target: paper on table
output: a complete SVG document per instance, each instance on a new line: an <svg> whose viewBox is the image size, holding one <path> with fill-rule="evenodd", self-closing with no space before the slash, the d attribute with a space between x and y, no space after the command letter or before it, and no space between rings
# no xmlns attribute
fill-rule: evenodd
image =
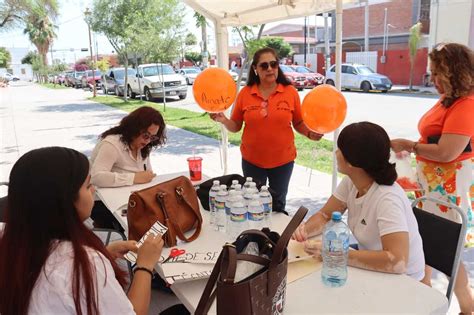
<svg viewBox="0 0 474 315"><path fill-rule="evenodd" d="M156 236L157 234L163 235L167 232L168 228L160 223L158 220L145 234L140 240L137 244L137 248L139 248L143 243L150 233ZM137 254L131 251L130 251L123 257L132 263L135 263L137 259Z"/></svg>
<svg viewBox="0 0 474 315"><path fill-rule="evenodd" d="M287 283L290 283L309 275L318 270L322 268L322 261L312 258L304 259L309 255L304 251L304 247L303 243L297 242L291 239L288 246L288 256L289 265L288 263Z"/></svg>

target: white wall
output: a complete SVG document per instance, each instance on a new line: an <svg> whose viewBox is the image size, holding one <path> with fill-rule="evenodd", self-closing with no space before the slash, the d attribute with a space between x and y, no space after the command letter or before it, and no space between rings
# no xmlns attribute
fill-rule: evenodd
<svg viewBox="0 0 474 315"><path fill-rule="evenodd" d="M436 44L442 42L455 42L470 46L472 49L474 44L472 41L474 31L472 23L474 11L473 5L474 7L473 1L469 0L431 0L430 25L430 48Z"/></svg>
<svg viewBox="0 0 474 315"><path fill-rule="evenodd" d="M308 68L315 72L316 72L317 66L317 61L316 54L307 54L306 57L306 61L309 65L309 67ZM304 65L304 54L295 54L294 57L294 61L298 62L298 65Z"/></svg>
<svg viewBox="0 0 474 315"><path fill-rule="evenodd" d="M21 80L28 81L32 81L33 79L33 75L32 66L28 64L17 64L13 65L13 63L10 67L14 75L18 76Z"/></svg>

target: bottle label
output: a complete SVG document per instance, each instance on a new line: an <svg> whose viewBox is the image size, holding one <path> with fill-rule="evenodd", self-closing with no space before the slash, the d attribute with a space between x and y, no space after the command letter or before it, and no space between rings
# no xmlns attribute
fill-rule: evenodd
<svg viewBox="0 0 474 315"><path fill-rule="evenodd" d="M215 209L215 197L213 196L209 196L209 206L211 211L214 211Z"/></svg>
<svg viewBox="0 0 474 315"><path fill-rule="evenodd" d="M225 202L217 201L215 201L215 208L216 212L223 211L225 211Z"/></svg>
<svg viewBox="0 0 474 315"><path fill-rule="evenodd" d="M271 213L272 209L272 202L268 202L270 203L263 203L262 205L264 209L264 212L267 214Z"/></svg>
<svg viewBox="0 0 474 315"><path fill-rule="evenodd" d="M225 209L226 215L230 215L230 210L231 208L227 206L225 206Z"/></svg>
<svg viewBox="0 0 474 315"><path fill-rule="evenodd" d="M236 213L232 213L231 211L230 218L232 222L245 222L246 220L246 213L240 213L242 214Z"/></svg>
<svg viewBox="0 0 474 315"><path fill-rule="evenodd" d="M255 213L249 212L248 212L248 220L253 221L262 221L264 218L264 212Z"/></svg>

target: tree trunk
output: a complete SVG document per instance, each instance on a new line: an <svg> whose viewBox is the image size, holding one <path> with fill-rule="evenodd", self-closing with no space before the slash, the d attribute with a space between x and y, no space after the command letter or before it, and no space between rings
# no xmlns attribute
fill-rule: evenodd
<svg viewBox="0 0 474 315"><path fill-rule="evenodd" d="M128 55L126 54L124 54L125 60L124 69L125 67L125 73L124 90L124 99L126 103L128 100Z"/></svg>
<svg viewBox="0 0 474 315"><path fill-rule="evenodd" d="M415 61L413 57L410 61L410 68L409 85L409 90L411 91L413 88L413 79L414 65Z"/></svg>
<svg viewBox="0 0 474 315"><path fill-rule="evenodd" d="M207 28L206 21L203 22L201 26L202 35L203 47L203 52L207 52Z"/></svg>

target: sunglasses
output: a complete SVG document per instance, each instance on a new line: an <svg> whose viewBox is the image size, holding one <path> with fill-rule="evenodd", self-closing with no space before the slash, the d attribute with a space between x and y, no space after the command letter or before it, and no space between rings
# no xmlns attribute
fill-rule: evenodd
<svg viewBox="0 0 474 315"><path fill-rule="evenodd" d="M278 66L278 62L276 61L272 61L268 62L263 62L257 65L263 70L267 70L270 66L272 69L276 69Z"/></svg>
<svg viewBox="0 0 474 315"><path fill-rule="evenodd" d="M141 136L143 140L153 142L159 139L159 136L155 135L151 135L150 133L146 131L141 134Z"/></svg>

